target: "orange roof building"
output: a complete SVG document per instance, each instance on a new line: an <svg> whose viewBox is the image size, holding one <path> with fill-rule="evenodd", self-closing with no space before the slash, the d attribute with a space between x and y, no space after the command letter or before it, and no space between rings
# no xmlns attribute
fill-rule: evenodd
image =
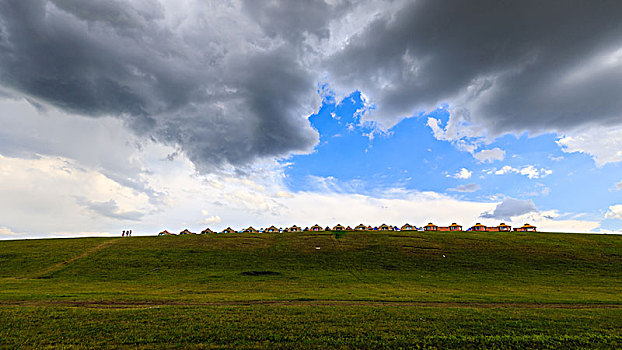
<svg viewBox="0 0 622 350"><path fill-rule="evenodd" d="M502 232L507 232L512 231L511 226L504 224L506 223L501 223L498 227L497 225L498 230Z"/></svg>
<svg viewBox="0 0 622 350"><path fill-rule="evenodd" d="M267 228L263 231L265 232L270 233L276 233L281 232L280 229L274 226L271 226Z"/></svg>
<svg viewBox="0 0 622 350"><path fill-rule="evenodd" d="M393 229L390 226L383 223L383 224L378 227L378 230L381 231L389 231Z"/></svg>
<svg viewBox="0 0 622 350"><path fill-rule="evenodd" d="M477 223L468 230L470 231L478 231L483 232L487 231L487 227L479 223Z"/></svg>
<svg viewBox="0 0 622 350"><path fill-rule="evenodd" d="M166 235L166 236L171 235L176 235L166 230L163 231L162 231L157 235L161 236Z"/></svg>
<svg viewBox="0 0 622 350"><path fill-rule="evenodd" d="M246 229L242 231L244 232L242 233L258 233L258 231L251 226Z"/></svg>
<svg viewBox="0 0 622 350"><path fill-rule="evenodd" d="M357 225L354 229L354 230L359 231L363 231L367 230L367 226L363 225L364 224L361 224Z"/></svg>
<svg viewBox="0 0 622 350"><path fill-rule="evenodd" d="M449 226L449 230L452 231L462 231L462 226L455 223L453 223Z"/></svg>
<svg viewBox="0 0 622 350"><path fill-rule="evenodd" d="M190 234L194 235L197 233L192 232L187 229L185 229L179 233L179 235L183 235Z"/></svg>
<svg viewBox="0 0 622 350"><path fill-rule="evenodd" d="M523 227L515 228L514 227L514 231L521 232L536 232L536 227L527 223L522 226Z"/></svg>
<svg viewBox="0 0 622 350"><path fill-rule="evenodd" d="M236 233L238 232L229 227L228 227L221 232L223 233Z"/></svg>
<svg viewBox="0 0 622 350"><path fill-rule="evenodd" d="M317 224L316 224L310 228L310 231L316 231L314 232L324 231L324 229L322 227Z"/></svg>
<svg viewBox="0 0 622 350"><path fill-rule="evenodd" d="M290 232L300 232L302 231L301 228L295 225L294 225L287 230Z"/></svg>
<svg viewBox="0 0 622 350"><path fill-rule="evenodd" d="M344 231L345 229L346 228L342 225L340 224L336 224L338 225L334 226L332 230L335 231Z"/></svg>
<svg viewBox="0 0 622 350"><path fill-rule="evenodd" d="M402 231L411 231L415 229L414 226L411 225L407 223L403 225L400 229Z"/></svg>
<svg viewBox="0 0 622 350"><path fill-rule="evenodd" d="M438 226L435 225L431 223L429 223L425 226L424 227L424 231L438 231Z"/></svg>
<svg viewBox="0 0 622 350"><path fill-rule="evenodd" d="M437 229L439 231L462 231L462 226L455 224L457 223L453 223L449 226L438 226Z"/></svg>
<svg viewBox="0 0 622 350"><path fill-rule="evenodd" d="M214 231L210 230L212 229L207 228L205 229L202 231L201 230L201 234L207 234L214 233Z"/></svg>

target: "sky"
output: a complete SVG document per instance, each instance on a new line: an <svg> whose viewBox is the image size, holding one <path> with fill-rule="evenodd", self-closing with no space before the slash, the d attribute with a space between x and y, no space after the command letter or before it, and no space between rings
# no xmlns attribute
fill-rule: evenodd
<svg viewBox="0 0 622 350"><path fill-rule="evenodd" d="M622 233L622 21L622 5L616 2L556 1L439 1L313 0L303 1L105 0L79 1L63 0L0 1L0 239L95 236L117 236L129 228L136 235L153 235L165 229L171 231L278 226L411 224L464 225L532 224L542 231Z"/></svg>

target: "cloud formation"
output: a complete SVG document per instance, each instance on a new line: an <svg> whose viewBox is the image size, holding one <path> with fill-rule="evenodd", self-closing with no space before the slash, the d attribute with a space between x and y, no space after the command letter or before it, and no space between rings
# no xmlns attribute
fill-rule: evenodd
<svg viewBox="0 0 622 350"><path fill-rule="evenodd" d="M472 172L465 168L461 168L460 170L453 175L448 175L448 177L452 177L458 179L467 179L471 177L472 176Z"/></svg>
<svg viewBox="0 0 622 350"><path fill-rule="evenodd" d="M486 212L481 215L482 218L505 219L510 219L513 217L523 215L528 213L537 212L537 208L532 200L519 200L511 198L507 198L500 202L492 212Z"/></svg>
<svg viewBox="0 0 622 350"><path fill-rule="evenodd" d="M116 226L119 220L135 221L144 215L156 211L157 207L147 194L118 182L93 169L78 164L73 160L50 156L36 156L30 159L6 157L0 155L0 196L4 199L0 204L0 221L14 232L27 232L31 235L54 232L80 232L97 230L101 232Z"/></svg>
<svg viewBox="0 0 622 350"><path fill-rule="evenodd" d="M448 103L452 115L441 132L447 140L515 132L569 132L583 126L620 125L622 110L622 5L615 2L586 3L582 1L501 3L489 0L452 3L433 1L346 1L262 2L252 1L210 2L190 0L182 2L162 0L108 1L29 0L0 3L0 83L7 95L27 96L31 101L49 103L68 112L92 117L111 116L122 119L135 133L181 149L201 172L228 165L242 167L256 160L309 151L318 140L306 117L319 107L318 85L326 83L344 95L359 89L374 108L364 116L388 127L416 113L433 110L440 103ZM474 152L482 143L456 143L485 162L504 159L501 149ZM570 140L564 144L569 151L577 149ZM609 156L605 161L620 161Z"/></svg>
<svg viewBox="0 0 622 350"><path fill-rule="evenodd" d="M503 160L505 157L505 151L504 151L499 148L495 148L491 149L485 149L473 154L473 157L483 163L491 163L498 160Z"/></svg>
<svg viewBox="0 0 622 350"><path fill-rule="evenodd" d="M137 221L141 219L144 215L144 213L137 211L122 211L115 200L102 201L102 202L93 201L80 197L77 198L77 203L96 214L106 217L114 219L132 221Z"/></svg>
<svg viewBox="0 0 622 350"><path fill-rule="evenodd" d="M501 168L497 170L496 169L490 170L486 173L490 174L501 175L515 173L513 174L518 174L526 176L530 179L536 179L545 177L552 174L552 170L543 168L538 169L538 168L532 165L527 165L520 168L516 168L506 165Z"/></svg>
<svg viewBox="0 0 622 350"><path fill-rule="evenodd" d="M618 219L622 220L622 204L619 204L615 205L609 206L609 210L607 212L605 216L605 218L612 219Z"/></svg>
<svg viewBox="0 0 622 350"><path fill-rule="evenodd" d="M460 185L455 188L453 188L447 189L450 191L461 192L468 193L475 192L481 189L481 186L475 183L471 183L464 185Z"/></svg>
<svg viewBox="0 0 622 350"><path fill-rule="evenodd" d="M597 166L601 167L609 163L622 162L622 125L617 126L600 126L565 134L556 141L561 148L563 152L570 153L575 153L575 152L588 154L592 156Z"/></svg>
<svg viewBox="0 0 622 350"><path fill-rule="evenodd" d="M429 111L441 103L449 103L452 113L448 128L468 128L468 124L477 124L490 134L528 131L533 132L570 130L579 126L602 124L619 124L622 109L622 23L618 20L622 14L622 5L614 2L587 3L582 1L549 2L525 1L510 3L487 0L450 3L428 0L405 3L399 11L380 14L363 30L350 37L344 49L334 54L327 62L332 78L347 90L360 88L376 107L375 115L389 125L421 111Z"/></svg>
<svg viewBox="0 0 622 350"><path fill-rule="evenodd" d="M35 2L3 2L0 6L0 83L11 91L54 105L72 113L95 117L110 115L123 119L137 134L150 136L164 143L180 147L199 168L207 170L224 164L245 165L257 158L280 156L293 152L309 150L316 141L317 135L305 119L317 106L315 94L317 79L299 58L299 52L279 39L267 37L252 19L245 15L239 4L231 7L223 3L188 2L182 6L177 3L148 0L135 2L111 1L76 2L61 0ZM181 11L173 10L178 4Z"/></svg>
<svg viewBox="0 0 622 350"><path fill-rule="evenodd" d="M621 6L614 2L523 2L512 4L483 0L466 4L431 1L406 2L396 1L383 9L376 1L365 1L355 6L346 1L262 2L246 1L229 3L188 1L183 4L157 0L72 2L66 0L3 2L0 13L0 78L3 86L81 114L124 116L137 132L153 135L163 142L180 145L193 161L203 165L227 163L239 165L261 156L276 156L310 149L317 137L304 118L319 105L314 93L325 69L329 83L347 92L361 89L376 107L373 117L389 125L418 111L432 109L440 102L450 102L453 114L448 128L459 122L479 123L490 132L565 130L587 124L620 124L622 71Z"/></svg>

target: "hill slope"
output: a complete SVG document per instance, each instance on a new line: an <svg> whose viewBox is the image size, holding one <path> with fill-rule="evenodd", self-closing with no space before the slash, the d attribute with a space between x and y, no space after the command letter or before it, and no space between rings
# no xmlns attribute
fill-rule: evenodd
<svg viewBox="0 0 622 350"><path fill-rule="evenodd" d="M369 232L360 233L348 232L337 237L330 233L310 234L209 235L205 236L62 239L0 242L0 348L163 348L299 349L304 348L413 348L474 349L572 348L609 349L622 347L622 237L568 234Z"/></svg>
<svg viewBox="0 0 622 350"><path fill-rule="evenodd" d="M622 236L557 234L402 232L348 232L337 237L330 233L246 234L195 236L63 239L0 242L0 276L4 288L0 292L0 300L160 300L207 302L262 300L298 300L302 299L434 302L608 303L622 303Z"/></svg>

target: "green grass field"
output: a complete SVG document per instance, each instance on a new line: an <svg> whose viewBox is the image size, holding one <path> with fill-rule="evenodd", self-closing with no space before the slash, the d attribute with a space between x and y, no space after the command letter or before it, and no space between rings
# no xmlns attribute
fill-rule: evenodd
<svg viewBox="0 0 622 350"><path fill-rule="evenodd" d="M172 348L456 348L622 348L622 236L542 233L351 232L336 234L326 233L246 234L164 237L102 238L0 241L0 347L9 348Z"/></svg>

